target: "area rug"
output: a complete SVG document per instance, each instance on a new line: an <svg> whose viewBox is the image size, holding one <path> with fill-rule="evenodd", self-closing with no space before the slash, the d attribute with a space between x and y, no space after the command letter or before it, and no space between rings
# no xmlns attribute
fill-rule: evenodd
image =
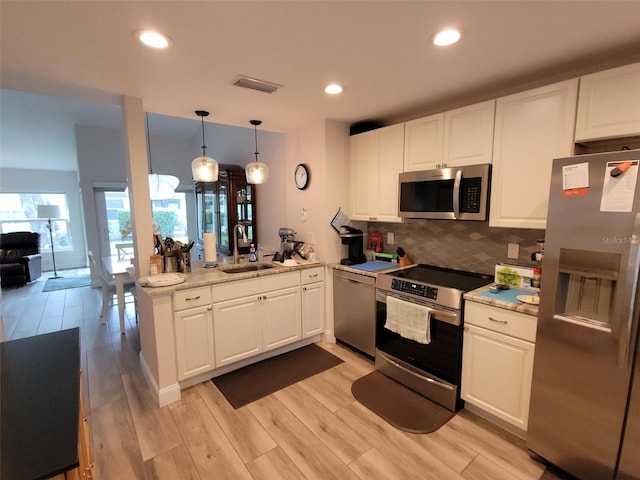
<svg viewBox="0 0 640 480"><path fill-rule="evenodd" d="M314 344L302 348L270 358L212 379L213 382L235 409L239 408L297 382L333 367L344 361Z"/></svg>
<svg viewBox="0 0 640 480"><path fill-rule="evenodd" d="M43 292L75 288L89 286L91 281L90 275L78 275L74 276L55 278L51 278L47 280L43 288Z"/></svg>
<svg viewBox="0 0 640 480"><path fill-rule="evenodd" d="M375 371L353 382L351 391L355 398L366 407L397 428L412 433L430 433L437 430L456 414L407 388L376 370Z"/></svg>

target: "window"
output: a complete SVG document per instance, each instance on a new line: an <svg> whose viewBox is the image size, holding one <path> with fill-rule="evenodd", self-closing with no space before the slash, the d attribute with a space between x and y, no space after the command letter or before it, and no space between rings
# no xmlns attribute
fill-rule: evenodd
<svg viewBox="0 0 640 480"><path fill-rule="evenodd" d="M110 255L122 255L132 253L133 243L129 197L122 191L111 191L103 191L105 204ZM185 192L176 192L175 197L168 200L151 200L154 233L160 233L163 238L171 237L182 242L188 242L187 223L187 205Z"/></svg>
<svg viewBox="0 0 640 480"><path fill-rule="evenodd" d="M69 226L69 214L66 194L38 193L0 193L0 232L5 233L23 231L36 232L40 233L40 251L51 249L51 238L52 236L55 251L73 250L73 243ZM52 219L52 226L51 237L47 228L48 219L41 219L37 217L37 206L47 204L60 206L60 219Z"/></svg>

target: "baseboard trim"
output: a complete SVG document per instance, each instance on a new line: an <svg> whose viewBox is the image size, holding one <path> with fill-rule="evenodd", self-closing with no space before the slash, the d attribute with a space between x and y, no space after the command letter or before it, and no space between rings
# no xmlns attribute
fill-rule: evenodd
<svg viewBox="0 0 640 480"><path fill-rule="evenodd" d="M181 394L180 385L177 383L168 387L160 389L151 373L142 353L140 352L139 356L141 368L146 381L153 391L154 399L160 408L181 399Z"/></svg>

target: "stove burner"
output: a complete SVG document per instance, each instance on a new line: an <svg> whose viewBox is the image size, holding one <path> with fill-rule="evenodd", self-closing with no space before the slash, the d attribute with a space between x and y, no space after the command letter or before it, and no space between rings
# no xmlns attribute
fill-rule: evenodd
<svg viewBox="0 0 640 480"><path fill-rule="evenodd" d="M493 277L489 275L463 271L423 264L417 266L388 274L397 278L401 278L435 286L439 286L457 289L466 292L470 291L485 285L493 281Z"/></svg>

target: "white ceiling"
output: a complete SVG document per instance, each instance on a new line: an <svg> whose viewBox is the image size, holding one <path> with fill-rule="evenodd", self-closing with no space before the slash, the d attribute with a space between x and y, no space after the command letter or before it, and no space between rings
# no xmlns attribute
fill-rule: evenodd
<svg viewBox="0 0 640 480"><path fill-rule="evenodd" d="M323 117L351 123L367 119L394 121L503 91L556 78L564 72L585 72L604 66L640 61L640 1L239 1L1 1L0 83L2 91L2 164L21 154L21 165L29 165L28 153L58 155L57 148L72 145L73 124L118 126L120 117L117 105L122 94L141 98L146 111L191 120L181 125L161 122L168 131L181 135L195 134L200 127L194 109L210 110L208 121L250 128L249 119L261 118L265 130L285 132ZM134 30L156 28L173 38L173 47L164 51L149 50L133 39ZM462 27L464 37L458 45L440 50L430 44L432 35L444 25ZM283 85L276 93L267 94L232 86L238 73ZM333 80L345 86L342 96L329 97L322 88ZM59 98L26 95L19 92L35 93Z"/></svg>

